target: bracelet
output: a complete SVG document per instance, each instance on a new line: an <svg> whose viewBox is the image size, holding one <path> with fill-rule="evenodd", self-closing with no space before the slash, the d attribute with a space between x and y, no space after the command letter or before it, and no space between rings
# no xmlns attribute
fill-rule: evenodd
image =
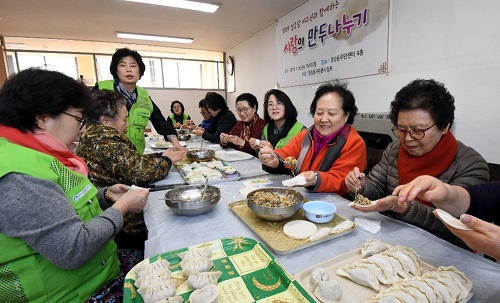
<svg viewBox="0 0 500 303"><path fill-rule="evenodd" d="M318 181L318 173L316 172L314 172L315 176L315 184L313 185L316 185Z"/></svg>

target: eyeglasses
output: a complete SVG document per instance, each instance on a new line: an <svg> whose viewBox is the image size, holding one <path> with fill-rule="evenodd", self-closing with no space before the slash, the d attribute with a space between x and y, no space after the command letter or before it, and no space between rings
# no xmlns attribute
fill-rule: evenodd
<svg viewBox="0 0 500 303"><path fill-rule="evenodd" d="M246 108L236 108L236 112L239 113L246 113L251 109L248 107L244 107Z"/></svg>
<svg viewBox="0 0 500 303"><path fill-rule="evenodd" d="M416 140L420 140L424 138L425 136L425 132L437 124L438 123L434 123L434 124L425 129L417 129L405 130L398 128L395 126L391 129L393 133L396 137L400 139L404 139L409 132L410 136L410 137Z"/></svg>
<svg viewBox="0 0 500 303"><path fill-rule="evenodd" d="M82 129L85 124L86 120L85 116L79 117L75 115L64 112L61 113L72 117L76 120L76 121L80 123L80 129Z"/></svg>
<svg viewBox="0 0 500 303"><path fill-rule="evenodd" d="M272 108L276 106L277 108L285 106L284 105L283 103L278 101L277 103L268 103L267 107L270 108Z"/></svg>

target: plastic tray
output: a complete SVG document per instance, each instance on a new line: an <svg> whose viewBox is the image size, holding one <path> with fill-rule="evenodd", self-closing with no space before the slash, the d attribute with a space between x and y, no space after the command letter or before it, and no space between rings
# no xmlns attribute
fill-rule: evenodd
<svg viewBox="0 0 500 303"><path fill-rule="evenodd" d="M211 258L214 263L213 271L221 271L222 275L218 282L219 293L218 302L231 303L269 302L316 302L307 292L282 266L266 248L253 239L242 237L236 237L213 241L160 254L144 260L137 265L147 262L153 262L159 259L167 259L170 263L170 269L172 273L172 277L177 279L176 295L182 297L186 303L193 289L188 288L186 282L187 278L182 276L178 254L196 247L211 247L213 252ZM134 268L125 276L123 303L140 303L144 301L133 284L137 277Z"/></svg>
<svg viewBox="0 0 500 303"><path fill-rule="evenodd" d="M289 219L284 221L274 222L266 221L258 217L248 208L246 200L234 202L228 204L230 208L254 233L255 233L275 252L279 254L288 254L338 237L351 233L355 228L355 224L351 229L334 234L328 236L314 241L292 239L286 236L283 232L283 226L290 221L295 220L306 220L303 209L301 209ZM331 222L320 224L314 223L319 229L323 227L334 227L347 219L337 214L334 217Z"/></svg>

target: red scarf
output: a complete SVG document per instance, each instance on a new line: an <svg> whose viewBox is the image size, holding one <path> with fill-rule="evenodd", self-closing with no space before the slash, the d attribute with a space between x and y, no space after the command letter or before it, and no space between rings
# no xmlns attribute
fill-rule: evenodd
<svg viewBox="0 0 500 303"><path fill-rule="evenodd" d="M78 171L84 174L81 170L82 166L87 174L89 169L83 159L77 156L68 150L58 150L50 147L40 142L36 137L29 133L24 133L19 130L15 128L2 125L0 125L0 136L6 139L12 143L26 147L49 155L54 157L64 164L67 167L72 170ZM75 160L77 161L75 164Z"/></svg>
<svg viewBox="0 0 500 303"><path fill-rule="evenodd" d="M418 157L411 156L400 144L399 153L398 164L399 184L402 185L408 183L417 177L423 175L430 175L436 178L448 169L455 157L458 147L458 142L449 130L441 139L437 145L428 153ZM420 202L427 205L432 205L432 203L420 199L416 199Z"/></svg>

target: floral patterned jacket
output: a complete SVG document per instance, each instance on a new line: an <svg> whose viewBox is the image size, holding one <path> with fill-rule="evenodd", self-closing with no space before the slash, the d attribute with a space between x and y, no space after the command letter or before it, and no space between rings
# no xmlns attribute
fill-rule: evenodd
<svg viewBox="0 0 500 303"><path fill-rule="evenodd" d="M139 154L129 139L114 128L96 124L90 124L81 138L76 151L76 154L83 158L89 167L89 178L96 186L100 187L109 186L117 183L121 183L129 185L146 186L150 183L165 178L168 174L170 167L168 161L156 153L143 155Z"/></svg>

